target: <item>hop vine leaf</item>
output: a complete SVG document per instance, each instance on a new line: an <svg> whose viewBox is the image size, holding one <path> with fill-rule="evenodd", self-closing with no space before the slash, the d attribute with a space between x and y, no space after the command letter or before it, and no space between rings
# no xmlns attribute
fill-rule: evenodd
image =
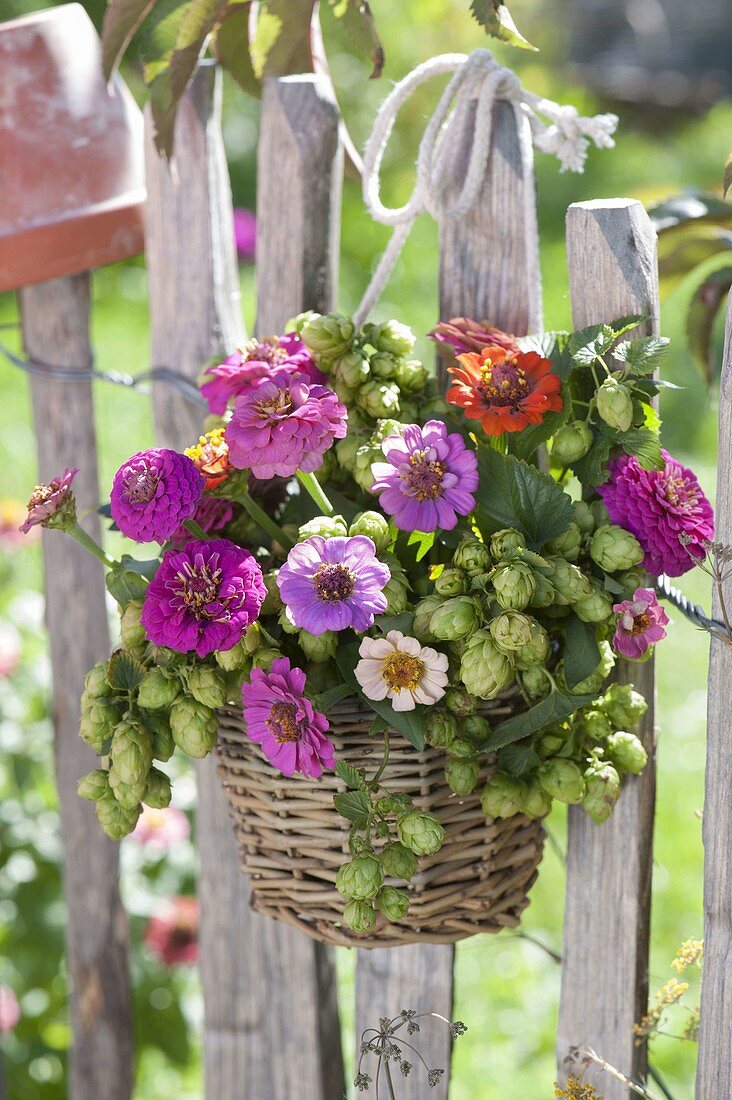
<svg viewBox="0 0 732 1100"><path fill-rule="evenodd" d="M485 28L487 34L520 48L536 51L536 47L523 36L516 26L507 6L499 0L472 0L470 10L472 15L481 26Z"/></svg>

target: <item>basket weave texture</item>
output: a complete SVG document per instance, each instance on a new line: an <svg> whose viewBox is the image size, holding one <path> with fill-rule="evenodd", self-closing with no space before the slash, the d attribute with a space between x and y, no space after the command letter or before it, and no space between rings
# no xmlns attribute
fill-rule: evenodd
<svg viewBox="0 0 732 1100"><path fill-rule="evenodd" d="M487 820L480 806L479 791L496 767L489 758L475 793L462 798L452 794L444 778L445 752L427 747L421 753L392 732L390 758L382 780L386 788L411 794L417 808L437 814L447 834L437 855L419 859L419 870L410 887L410 907L406 923L391 923L382 919L368 936L354 933L341 921L344 902L335 889L336 871L349 856L347 822L334 809L333 796L346 788L332 772L315 782L302 776L284 777L265 760L258 745L248 741L240 711L222 710L218 746L218 769L229 803L243 871L249 876L254 910L291 924L317 940L338 945L366 947L395 946L412 942L450 943L480 932L495 932L518 924L542 856L544 833L540 822L519 815L505 820ZM338 758L375 772L381 759L382 739L368 736L374 714L348 699L329 709L330 732ZM487 717L504 717L513 707L498 701L486 707Z"/></svg>

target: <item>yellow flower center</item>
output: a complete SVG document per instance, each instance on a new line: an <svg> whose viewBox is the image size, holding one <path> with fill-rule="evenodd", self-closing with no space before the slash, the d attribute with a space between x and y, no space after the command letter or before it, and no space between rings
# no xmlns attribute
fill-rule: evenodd
<svg viewBox="0 0 732 1100"><path fill-rule="evenodd" d="M421 659L399 651L395 651L384 660L382 672L383 678L390 690L399 691L406 689L412 691L418 686L424 671L424 663Z"/></svg>

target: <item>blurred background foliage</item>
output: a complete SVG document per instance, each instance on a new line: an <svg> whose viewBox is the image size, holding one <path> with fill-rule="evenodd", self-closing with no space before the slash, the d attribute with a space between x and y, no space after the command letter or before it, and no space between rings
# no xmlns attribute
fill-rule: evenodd
<svg viewBox="0 0 732 1100"><path fill-rule="evenodd" d="M522 32L542 50L536 55L489 41L469 15L466 0L375 0L372 5L387 55L383 79L369 82L369 63L355 56L335 26L329 36L331 69L345 119L357 146L362 147L375 112L392 83L433 53L489 46L534 92L577 105L583 114L616 109L621 119L614 152L591 152L584 176L560 175L552 157L536 157L546 328L570 324L563 223L569 202L630 195L650 206L688 189L703 189L719 198L722 169L732 133L732 103L722 100L703 111L682 105L657 110L600 99L578 82L567 53L573 6L566 0L515 0L510 9ZM20 1009L19 1022L0 1037L9 1096L14 1100L62 1100L68 1034L62 949L64 914L58 868L59 837L53 786L47 655L43 636L39 544L18 544L0 517L0 854L0 985L12 990ZM458 946L456 1013L471 1029L455 1048L453 1100L532 1100L551 1095L560 968L553 957L562 948L564 814L557 809L548 823L551 841L520 933L476 937ZM675 615L674 628L659 651L659 719L661 734L653 899L651 986L661 985L679 942L702 934L702 853L700 816L703 788L707 639ZM199 1050L200 994L194 966L165 967L144 944L146 921L166 897L194 891L195 865L191 841L183 839L163 855L130 837L122 846L123 888L131 919L138 1047L137 1100L192 1099L201 1095ZM665 375L684 389L661 397L666 447L696 468L707 492L713 493L716 432L713 380L721 355L721 320L718 310L709 331L707 361L697 364L686 345L687 302L710 281L717 287L730 232L726 212L691 228L716 237L715 247L691 245L683 265L669 259L663 285L662 328L674 340ZM139 372L149 363L145 264L139 259L99 271L94 277L93 337L98 363L106 369ZM426 219L417 225L377 310L380 317L397 316L423 335L437 319L436 228ZM24 502L35 479L35 452L26 379L0 357L0 436L4 499ZM121 461L153 438L148 402L134 393L100 384L96 391L102 492ZM389 231L370 222L362 207L359 185L352 172L345 185L340 307L348 311L358 300ZM254 208L258 103L227 82L223 121L236 206ZM439 81L415 95L399 120L385 163L385 202L403 202L411 189L417 140L441 89ZM654 1040L652 1059L676 1100L693 1096L695 1045L660 1036ZM352 1052L354 956L343 949L338 955L346 1050ZM241 277L246 321L254 318L254 268L244 262ZM700 572L684 578L686 594L708 604L708 582ZM176 781L180 809L195 818L193 779ZM132 55L122 71L137 96L145 94L138 65ZM36 0L5 0L1 13L8 18L38 8ZM0 325L17 322L16 299L0 295ZM105 0L85 0L90 15L100 27ZM698 260L709 265L700 282L687 276ZM0 331L0 340L18 350L17 330ZM671 238L661 246L673 257ZM715 291L703 289L709 305Z"/></svg>

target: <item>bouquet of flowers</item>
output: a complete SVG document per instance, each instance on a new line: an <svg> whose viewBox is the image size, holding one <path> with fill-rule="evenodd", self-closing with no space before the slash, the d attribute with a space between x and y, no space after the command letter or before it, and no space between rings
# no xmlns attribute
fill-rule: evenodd
<svg viewBox="0 0 732 1100"><path fill-rule="evenodd" d="M480 796L487 817L546 816L554 799L582 806L598 824L611 814L624 773L639 774L647 754L635 731L647 705L628 684L608 683L617 656L643 662L666 633L668 618L654 591L653 575L679 576L701 558L713 533L713 513L693 473L662 450L654 401L660 385L655 373L667 341L629 336L641 319L633 317L575 332L518 338L463 317L441 324L431 333L448 368L446 392L414 356L414 335L397 320L356 328L348 316L307 314L294 319L284 336L251 342L203 372L201 390L212 414L205 434L184 453L162 448L135 453L115 474L108 513L128 539L161 547L154 560L109 559L76 522L72 470L33 493L26 526L62 527L83 541L108 568L107 583L121 611L121 646L86 676L80 733L102 760L79 784L79 795L95 802L101 826L114 839L133 831L142 806L166 807L172 794L163 768L175 748L200 759L216 746L219 707L240 706L249 740L285 777L299 773L313 783L333 769L347 789L334 799L349 834L350 857L336 876L348 926L367 933L379 917L403 921L419 857L438 852L445 832L437 816L416 810L409 795L381 785L392 737L403 737L418 752L427 744L444 751L446 782L459 800L477 789L487 760L498 762ZM337 760L329 734L329 708L351 695L372 713L372 735L384 752L379 766Z"/></svg>

